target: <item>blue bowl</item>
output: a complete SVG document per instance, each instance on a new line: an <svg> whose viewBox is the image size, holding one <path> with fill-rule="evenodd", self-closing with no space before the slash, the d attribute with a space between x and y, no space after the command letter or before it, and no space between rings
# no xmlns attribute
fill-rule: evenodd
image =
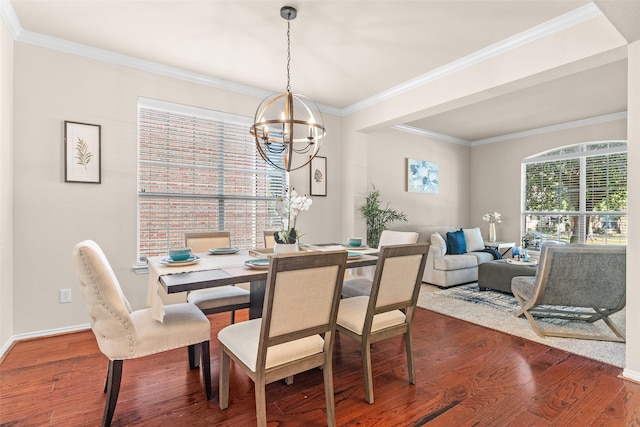
<svg viewBox="0 0 640 427"><path fill-rule="evenodd" d="M191 248L173 248L169 250L169 257L174 261L183 261L188 260L191 255Z"/></svg>
<svg viewBox="0 0 640 427"><path fill-rule="evenodd" d="M362 238L349 238L348 241L348 246L357 247L361 246L362 244Z"/></svg>

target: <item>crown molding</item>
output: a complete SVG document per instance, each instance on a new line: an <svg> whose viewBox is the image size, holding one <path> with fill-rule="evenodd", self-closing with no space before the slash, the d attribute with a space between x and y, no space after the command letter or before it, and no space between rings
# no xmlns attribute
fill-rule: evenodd
<svg viewBox="0 0 640 427"><path fill-rule="evenodd" d="M579 120L538 128L493 137L489 138L471 141L471 146L476 146L498 142L548 133L588 126L627 118L627 111L615 113Z"/></svg>
<svg viewBox="0 0 640 427"><path fill-rule="evenodd" d="M498 142L548 133L571 129L624 119L627 119L627 111L574 121L507 134L499 135L494 137L471 141L444 134L439 133L406 125L396 125L391 128L404 132L411 133L435 139L441 141L459 144L473 147Z"/></svg>
<svg viewBox="0 0 640 427"><path fill-rule="evenodd" d="M16 40L22 30L21 25L9 0L0 0L0 15L13 39Z"/></svg>
<svg viewBox="0 0 640 427"><path fill-rule="evenodd" d="M455 61L363 100L341 109L323 104L317 104L322 112L339 116L346 116L441 78L452 74L481 62L575 25L603 14L595 4L590 3L572 11ZM112 63L152 73L180 79L217 88L260 98L268 97L271 92L253 87L243 85L201 74L92 47L24 30L19 21L9 0L0 0L0 13L14 39L18 41L98 60Z"/></svg>
<svg viewBox="0 0 640 427"><path fill-rule="evenodd" d="M435 139L441 141L463 145L467 146L471 146L471 141L466 140L461 138L454 137L449 135L443 134L428 130L406 125L396 125L391 128L397 130L404 132L411 133Z"/></svg>
<svg viewBox="0 0 640 427"><path fill-rule="evenodd" d="M590 3L579 8L494 44L440 67L430 72L396 86L344 108L343 115L351 114L429 83L510 51L539 39L571 27L603 14L594 3Z"/></svg>

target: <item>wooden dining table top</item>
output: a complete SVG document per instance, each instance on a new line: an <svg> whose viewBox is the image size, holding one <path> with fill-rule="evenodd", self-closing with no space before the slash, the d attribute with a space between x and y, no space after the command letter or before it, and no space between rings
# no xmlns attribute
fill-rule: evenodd
<svg viewBox="0 0 640 427"><path fill-rule="evenodd" d="M190 265L178 266L171 266L160 262L167 257L158 257L150 258L149 262L150 272L152 268L157 275L160 283L168 294L196 290L216 286L221 286L246 282L267 280L268 268L254 268L246 266L244 261L257 259L246 250L240 250L237 254L217 255L206 253L195 253L200 258L198 262ZM377 261L377 256L370 254L362 254L359 258L347 259L347 268L354 268L375 265Z"/></svg>
<svg viewBox="0 0 640 427"><path fill-rule="evenodd" d="M171 265L164 262L167 256L150 257L148 261L149 271L149 278L147 296L147 305L154 309L154 318L161 321L164 315L163 306L172 295L179 294L186 295L186 292L213 287L249 282L253 284L265 282L267 278L268 268L253 268L245 265L245 261L257 259L254 253L242 248L237 253L227 254L195 253L199 258L197 262L186 265ZM375 265L377 261L377 250L370 249L361 251L361 256L347 259L347 269ZM346 248L335 245L329 246L311 247L306 250L310 251L346 250ZM171 302L181 302L186 301L186 297L179 299L175 299Z"/></svg>

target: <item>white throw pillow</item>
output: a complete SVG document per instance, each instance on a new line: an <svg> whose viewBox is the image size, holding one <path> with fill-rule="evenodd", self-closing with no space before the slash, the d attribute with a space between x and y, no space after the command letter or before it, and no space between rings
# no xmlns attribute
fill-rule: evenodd
<svg viewBox="0 0 640 427"><path fill-rule="evenodd" d="M485 247L483 238L479 227L469 229L463 229L464 233L465 241L467 249L467 252L470 252L484 249Z"/></svg>
<svg viewBox="0 0 640 427"><path fill-rule="evenodd" d="M436 247L440 249L441 253L441 255L445 255L447 251L447 246L446 242L443 238L439 233L433 233L431 236L431 245Z"/></svg>

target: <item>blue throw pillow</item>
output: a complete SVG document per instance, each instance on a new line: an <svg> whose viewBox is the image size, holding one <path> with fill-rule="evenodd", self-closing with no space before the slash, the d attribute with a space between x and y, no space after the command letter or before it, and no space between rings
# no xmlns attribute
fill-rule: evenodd
<svg viewBox="0 0 640 427"><path fill-rule="evenodd" d="M463 228L459 230L454 232L447 232L447 254L455 255L456 254L464 254L468 251L466 249L466 245Z"/></svg>

